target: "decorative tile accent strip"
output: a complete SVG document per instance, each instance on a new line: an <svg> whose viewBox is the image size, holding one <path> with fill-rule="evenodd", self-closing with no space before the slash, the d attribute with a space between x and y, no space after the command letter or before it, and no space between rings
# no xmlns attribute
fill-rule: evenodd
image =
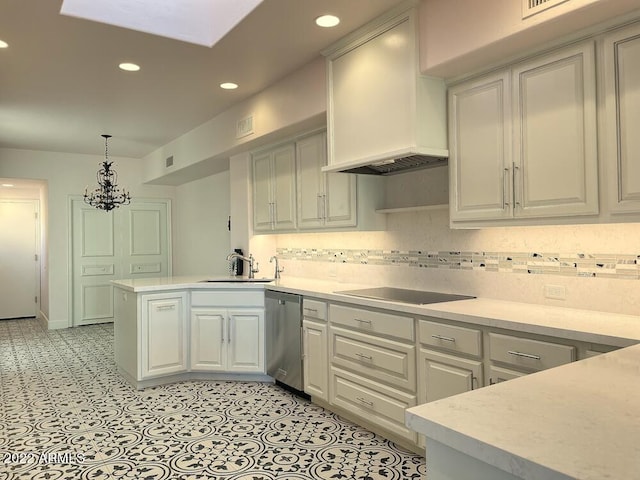
<svg viewBox="0 0 640 480"><path fill-rule="evenodd" d="M540 274L551 274L563 276L629 279L640 280L640 255L626 254L547 253L497 252L433 251L410 250L406 251L390 250L278 248L277 253L280 258L287 260L334 262L354 264L400 266L494 272L507 273Z"/></svg>

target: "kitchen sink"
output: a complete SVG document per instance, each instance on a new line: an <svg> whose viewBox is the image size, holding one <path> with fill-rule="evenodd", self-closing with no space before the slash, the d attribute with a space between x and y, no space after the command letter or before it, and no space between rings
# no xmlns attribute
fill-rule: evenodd
<svg viewBox="0 0 640 480"><path fill-rule="evenodd" d="M202 280L198 283L267 283L275 280L272 278L259 278L237 277L221 277L215 278Z"/></svg>

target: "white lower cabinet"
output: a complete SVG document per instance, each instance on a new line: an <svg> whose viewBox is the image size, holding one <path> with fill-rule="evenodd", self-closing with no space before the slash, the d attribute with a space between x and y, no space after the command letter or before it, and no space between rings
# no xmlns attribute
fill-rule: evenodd
<svg viewBox="0 0 640 480"><path fill-rule="evenodd" d="M416 404L416 350L413 318L394 314L393 312L382 312L339 305L329 305L329 355L330 363L329 400L331 404L363 420L367 427L379 429L396 437L415 444L417 435L405 426L404 410Z"/></svg>
<svg viewBox="0 0 640 480"><path fill-rule="evenodd" d="M327 304L321 301L303 298L302 310L303 314L303 391L315 398L325 401L329 401L329 389L328 378L329 366L327 354L328 349L327 338Z"/></svg>
<svg viewBox="0 0 640 480"><path fill-rule="evenodd" d="M405 410L416 405L416 396L335 367L331 367L331 404L332 404L360 417L369 425L374 425L400 437L416 443L417 434L405 426Z"/></svg>
<svg viewBox="0 0 640 480"><path fill-rule="evenodd" d="M141 295L141 343L140 347L141 365L140 378L145 379L165 375L186 372L188 368L188 354L187 333L188 325L187 304L187 292L174 292L172 293L150 294Z"/></svg>
<svg viewBox="0 0 640 480"><path fill-rule="evenodd" d="M328 325L304 319L303 324L303 369L304 391L313 397L328 401L328 378L327 345L327 326Z"/></svg>
<svg viewBox="0 0 640 480"><path fill-rule="evenodd" d="M265 373L265 332L264 289L254 287L236 288L222 288L167 291L160 293L138 293L117 288L115 297L114 352L118 371L137 388L141 388L191 378L240 378L245 373L250 379L267 380Z"/></svg>
<svg viewBox="0 0 640 480"><path fill-rule="evenodd" d="M420 388L418 394L419 402L424 403L437 400L482 387L482 380L483 362L425 349L421 349L419 354Z"/></svg>
<svg viewBox="0 0 640 480"><path fill-rule="evenodd" d="M223 372L252 373L264 373L264 311L260 309L233 309L193 308L191 314L191 344L190 367L192 371Z"/></svg>

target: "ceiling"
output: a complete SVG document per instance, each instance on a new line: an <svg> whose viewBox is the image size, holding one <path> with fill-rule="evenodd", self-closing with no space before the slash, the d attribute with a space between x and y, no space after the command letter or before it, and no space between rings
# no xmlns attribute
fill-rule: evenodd
<svg viewBox="0 0 640 480"><path fill-rule="evenodd" d="M0 147L77 153L100 154L104 152L103 132L114 136L109 143L110 154L117 156L142 157L217 115L231 106L253 95L317 57L320 51L348 33L397 4L400 0L265 0L213 48L193 44L59 14L62 0L3 0L0 4L0 38L9 44L9 48L0 49ZM341 23L336 28L324 29L313 24L315 18L328 12L341 17ZM124 72L117 67L120 62L134 62L141 66L140 72ZM222 90L218 85L223 82L236 82L240 87L235 90Z"/></svg>

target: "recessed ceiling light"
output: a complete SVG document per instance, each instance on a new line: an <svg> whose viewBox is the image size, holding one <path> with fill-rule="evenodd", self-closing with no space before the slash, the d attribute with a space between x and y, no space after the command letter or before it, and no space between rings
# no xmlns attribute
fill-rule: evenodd
<svg viewBox="0 0 640 480"><path fill-rule="evenodd" d="M8 48L8 44L5 42L1 40L0 41L0 48Z"/></svg>
<svg viewBox="0 0 640 480"><path fill-rule="evenodd" d="M1 186L4 187L14 187L14 184L3 183Z"/></svg>
<svg viewBox="0 0 640 480"><path fill-rule="evenodd" d="M238 87L238 85L234 83L230 82L226 82L219 85L223 89L231 90L233 89L237 89Z"/></svg>
<svg viewBox="0 0 640 480"><path fill-rule="evenodd" d="M317 17L315 21L315 22L318 26L327 28L336 26L340 23L340 19L336 16L332 15L322 15L324 16Z"/></svg>
<svg viewBox="0 0 640 480"><path fill-rule="evenodd" d="M121 63L120 65L119 63L119 68L126 71L138 71L140 70L140 66L136 64L132 63Z"/></svg>

